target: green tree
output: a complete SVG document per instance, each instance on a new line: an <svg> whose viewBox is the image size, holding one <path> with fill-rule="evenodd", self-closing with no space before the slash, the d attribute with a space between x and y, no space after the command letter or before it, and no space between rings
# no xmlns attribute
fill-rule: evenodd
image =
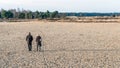
<svg viewBox="0 0 120 68"><path fill-rule="evenodd" d="M33 16L35 17L33 18L39 18L40 16L40 15L39 11L35 11Z"/></svg>
<svg viewBox="0 0 120 68"><path fill-rule="evenodd" d="M1 16L2 18L6 18L6 16L5 16L7 11L3 9L1 11Z"/></svg>
<svg viewBox="0 0 120 68"><path fill-rule="evenodd" d="M50 14L50 18L58 18L58 11L55 11Z"/></svg>
<svg viewBox="0 0 120 68"><path fill-rule="evenodd" d="M31 11L27 13L27 18L29 19L33 19L33 15Z"/></svg>
<svg viewBox="0 0 120 68"><path fill-rule="evenodd" d="M48 10L45 12L41 12L37 11L33 12L29 10L23 10L25 9L20 10L19 7L17 11L17 9L13 9L7 10L1 9L0 14L0 18L7 19L12 18L17 19L21 18L19 19L32 19L39 18L44 19L53 18L57 18L61 17L61 14L57 12L59 11L49 12Z"/></svg>
<svg viewBox="0 0 120 68"><path fill-rule="evenodd" d="M41 19L45 19L45 15L44 12L40 12L39 15L40 20Z"/></svg>
<svg viewBox="0 0 120 68"><path fill-rule="evenodd" d="M13 13L10 11L2 10L1 13L2 18L7 18L5 19L12 18L13 18Z"/></svg>
<svg viewBox="0 0 120 68"><path fill-rule="evenodd" d="M47 10L45 14L46 18L50 18L50 12Z"/></svg>
<svg viewBox="0 0 120 68"><path fill-rule="evenodd" d="M10 9L9 11L13 13L13 18L17 18L17 14L16 9Z"/></svg>
<svg viewBox="0 0 120 68"><path fill-rule="evenodd" d="M6 16L8 18L13 18L13 13L11 11L7 11Z"/></svg>
<svg viewBox="0 0 120 68"><path fill-rule="evenodd" d="M20 13L18 17L18 18L23 19L25 19L25 13Z"/></svg>
<svg viewBox="0 0 120 68"><path fill-rule="evenodd" d="M43 19L47 19L47 13L44 13L43 15Z"/></svg>

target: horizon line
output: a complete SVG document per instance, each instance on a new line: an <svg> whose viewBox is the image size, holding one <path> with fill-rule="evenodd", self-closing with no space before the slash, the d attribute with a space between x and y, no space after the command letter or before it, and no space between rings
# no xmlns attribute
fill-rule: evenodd
<svg viewBox="0 0 120 68"><path fill-rule="evenodd" d="M77 12L73 11L65 11L55 10L51 10L53 11L48 10L49 11L51 12L56 11L58 11L60 13L120 13L120 12L116 11L107 11L103 12L95 11L75 11ZM5 10L9 10L14 9L18 10L19 9L20 11L27 10L34 12L37 11L42 12L46 12L47 10L43 11L44 10L41 11L36 9L36 10L25 9L23 8L12 8L8 9L0 8L0 10L4 9Z"/></svg>

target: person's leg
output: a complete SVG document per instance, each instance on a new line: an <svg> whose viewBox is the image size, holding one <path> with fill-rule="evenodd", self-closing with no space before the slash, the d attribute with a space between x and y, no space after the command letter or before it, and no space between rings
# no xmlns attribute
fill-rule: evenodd
<svg viewBox="0 0 120 68"><path fill-rule="evenodd" d="M30 43L29 46L29 51L32 51L32 43Z"/></svg>
<svg viewBox="0 0 120 68"><path fill-rule="evenodd" d="M41 51L41 43L39 46L39 51Z"/></svg>
<svg viewBox="0 0 120 68"><path fill-rule="evenodd" d="M30 45L28 43L28 49L30 52Z"/></svg>
<svg viewBox="0 0 120 68"><path fill-rule="evenodd" d="M32 43L30 46L30 51L32 51Z"/></svg>
<svg viewBox="0 0 120 68"><path fill-rule="evenodd" d="M40 52L40 45L38 45L39 50Z"/></svg>
<svg viewBox="0 0 120 68"><path fill-rule="evenodd" d="M39 47L40 49L41 52L41 46Z"/></svg>

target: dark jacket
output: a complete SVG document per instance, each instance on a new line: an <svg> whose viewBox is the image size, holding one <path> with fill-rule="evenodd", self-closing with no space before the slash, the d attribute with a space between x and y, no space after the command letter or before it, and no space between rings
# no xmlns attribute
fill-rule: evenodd
<svg viewBox="0 0 120 68"><path fill-rule="evenodd" d="M33 40L33 36L30 34L26 36L26 40L28 44L31 44Z"/></svg>
<svg viewBox="0 0 120 68"><path fill-rule="evenodd" d="M41 36L37 36L36 39L37 45L41 45L41 40L42 42Z"/></svg>

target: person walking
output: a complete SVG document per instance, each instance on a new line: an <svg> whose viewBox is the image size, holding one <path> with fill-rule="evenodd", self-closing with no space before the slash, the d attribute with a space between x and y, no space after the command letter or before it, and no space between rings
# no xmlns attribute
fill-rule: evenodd
<svg viewBox="0 0 120 68"><path fill-rule="evenodd" d="M32 51L32 45L33 37L30 32L29 33L26 37L26 39L28 46L28 50L31 51Z"/></svg>
<svg viewBox="0 0 120 68"><path fill-rule="evenodd" d="M36 38L37 50L37 51L41 51L41 49L42 43L41 45L42 39L40 35L39 34Z"/></svg>

